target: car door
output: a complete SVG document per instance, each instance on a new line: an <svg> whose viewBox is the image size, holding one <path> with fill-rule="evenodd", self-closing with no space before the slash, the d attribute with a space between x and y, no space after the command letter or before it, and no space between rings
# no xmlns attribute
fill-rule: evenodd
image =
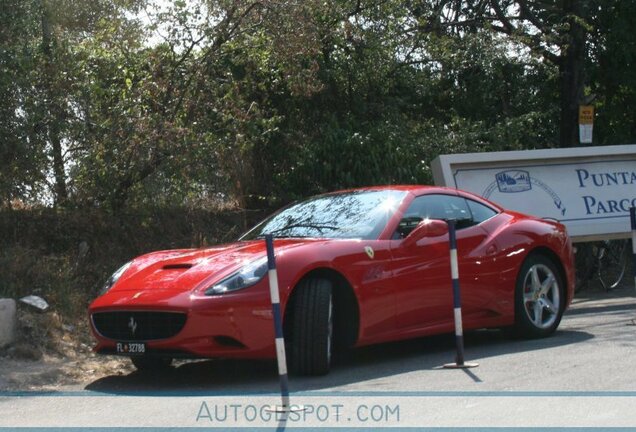
<svg viewBox="0 0 636 432"><path fill-rule="evenodd" d="M462 295L466 308L464 315L471 313L471 305L478 303L474 297L476 281L472 275L479 259L474 253L485 241L487 234L482 228L472 222L471 213L464 198L456 195L444 194L428 194L415 197L405 212L392 242L393 267L392 271L396 297L397 327L403 329L421 329L453 322L453 305L450 269L448 234L425 238L410 247L402 247L402 240L419 221L426 219L457 219L457 234L458 258L461 278Z"/></svg>

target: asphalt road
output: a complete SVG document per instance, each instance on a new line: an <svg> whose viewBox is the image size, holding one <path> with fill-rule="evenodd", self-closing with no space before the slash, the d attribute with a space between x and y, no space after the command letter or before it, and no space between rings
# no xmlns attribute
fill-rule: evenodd
<svg viewBox="0 0 636 432"><path fill-rule="evenodd" d="M207 361L183 363L161 376L148 376L137 372L100 378L83 387L64 387L53 393L0 393L0 427L119 427L274 427L279 429L302 427L510 427L514 426L559 427L565 426L636 427L636 300L633 287L610 293L594 293L588 298L579 298L565 316L557 333L552 337L539 340L512 340L503 332L494 330L470 332L466 334L466 358L479 363L477 368L465 370L440 369L441 365L454 360L454 338L450 335L427 338L358 349L341 358L328 376L316 378L291 377L292 404L303 404L306 410L276 417L267 410L268 405L280 403L275 362L231 361Z"/></svg>

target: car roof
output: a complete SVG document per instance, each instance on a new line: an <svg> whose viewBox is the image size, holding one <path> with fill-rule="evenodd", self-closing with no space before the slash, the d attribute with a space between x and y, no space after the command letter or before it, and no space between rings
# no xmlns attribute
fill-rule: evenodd
<svg viewBox="0 0 636 432"><path fill-rule="evenodd" d="M382 185L362 187L346 189L335 191L329 193L341 193L359 191L391 190L411 192L416 194L424 192L443 191L450 191L455 192L456 189L444 187L427 185L403 185Z"/></svg>
<svg viewBox="0 0 636 432"><path fill-rule="evenodd" d="M346 189L330 192L323 195L327 195L359 191L370 191L391 190L409 192L414 195L418 195L430 193L443 193L462 196L477 201L495 208L499 211L503 211L505 209L497 204L473 193L453 188L439 186L425 185L403 185L382 185L362 187Z"/></svg>

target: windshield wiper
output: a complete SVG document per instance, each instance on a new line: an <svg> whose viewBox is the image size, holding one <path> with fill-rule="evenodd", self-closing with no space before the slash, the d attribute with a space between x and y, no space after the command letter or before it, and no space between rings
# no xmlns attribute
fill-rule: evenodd
<svg viewBox="0 0 636 432"><path fill-rule="evenodd" d="M294 223L296 224L291 224L281 228L271 231L270 234L274 234L278 232L284 231L295 228L306 228L315 229L322 233L324 229L329 229L334 230L339 227L328 225L323 225L303 223Z"/></svg>
<svg viewBox="0 0 636 432"><path fill-rule="evenodd" d="M279 239L298 238L310 238L313 236L301 235L273 235L274 238ZM266 235L267 234L260 234L256 236L255 235L254 239L264 239Z"/></svg>
<svg viewBox="0 0 636 432"><path fill-rule="evenodd" d="M276 235L279 233L292 229L297 228L308 228L317 230L321 235L325 229L335 230L339 228L331 225L321 224L315 224L303 223L301 222L287 225L281 228L276 229L269 232L266 234L271 234L277 238L302 238L313 237L309 235ZM265 234L260 234L255 238L264 238Z"/></svg>

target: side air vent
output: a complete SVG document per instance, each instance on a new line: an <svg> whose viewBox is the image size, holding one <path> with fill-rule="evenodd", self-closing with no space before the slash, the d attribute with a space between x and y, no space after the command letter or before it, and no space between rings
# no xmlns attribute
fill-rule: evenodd
<svg viewBox="0 0 636 432"><path fill-rule="evenodd" d="M215 336L214 339L218 345L229 347L232 348L240 348L242 349L247 347L239 341L231 337L227 336Z"/></svg>
<svg viewBox="0 0 636 432"><path fill-rule="evenodd" d="M163 270L169 270L184 269L188 269L194 266L190 263L177 263L175 264L167 264L163 266Z"/></svg>

